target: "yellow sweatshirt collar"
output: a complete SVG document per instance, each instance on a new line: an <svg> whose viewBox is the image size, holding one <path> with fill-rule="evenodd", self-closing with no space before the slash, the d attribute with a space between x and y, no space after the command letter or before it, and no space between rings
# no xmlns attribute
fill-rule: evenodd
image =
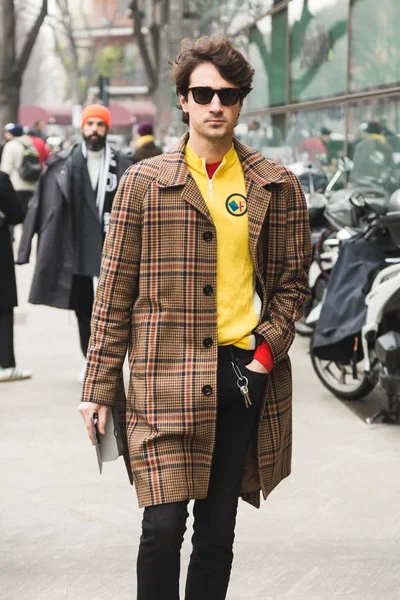
<svg viewBox="0 0 400 600"><path fill-rule="evenodd" d="M191 147L189 140L185 148L185 156L187 164L190 169L195 171L203 175L207 174L206 167L206 162L205 158L198 157ZM227 170L234 165L238 161L238 157L235 149L233 143L230 149L224 157L218 169L218 173L223 172Z"/></svg>

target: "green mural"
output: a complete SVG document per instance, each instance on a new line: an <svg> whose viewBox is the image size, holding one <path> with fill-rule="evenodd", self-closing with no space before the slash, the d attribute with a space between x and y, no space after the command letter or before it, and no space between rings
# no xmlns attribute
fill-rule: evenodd
<svg viewBox="0 0 400 600"><path fill-rule="evenodd" d="M257 94L256 98L252 102L261 106L285 104L286 100L286 96L287 42L287 15L286 10L271 17L265 18L252 28L250 33L251 53L256 68L255 81L255 87L253 96ZM258 52L255 57L255 48Z"/></svg>
<svg viewBox="0 0 400 600"><path fill-rule="evenodd" d="M302 101L346 93L347 47L348 38L347 33L348 4L349 0L338 0L334 2L330 0L293 0L289 5L289 21L291 29L290 45L291 49L290 59L291 79L291 101Z"/></svg>
<svg viewBox="0 0 400 600"><path fill-rule="evenodd" d="M348 40L347 29L348 0L292 0L287 9L259 21L250 31L249 58L256 68L255 87L256 97L251 100L251 108L259 108L284 104L288 101L293 102L302 101L345 93L346 89L347 45ZM291 92L289 98L287 88L287 66L289 62ZM290 57L287 56L287 38L290 34Z"/></svg>

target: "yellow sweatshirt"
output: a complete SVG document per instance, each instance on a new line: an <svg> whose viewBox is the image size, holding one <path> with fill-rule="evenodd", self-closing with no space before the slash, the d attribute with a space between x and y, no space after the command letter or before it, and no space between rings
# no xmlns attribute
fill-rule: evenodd
<svg viewBox="0 0 400 600"><path fill-rule="evenodd" d="M233 145L210 180L207 173L205 160L196 155L188 142L185 152L188 167L207 205L217 231L217 301L218 323L218 345L232 344L244 349L255 349L255 337L251 333L258 323L261 309L261 301L255 291L255 274L249 247L248 221L245 182L242 167Z"/></svg>

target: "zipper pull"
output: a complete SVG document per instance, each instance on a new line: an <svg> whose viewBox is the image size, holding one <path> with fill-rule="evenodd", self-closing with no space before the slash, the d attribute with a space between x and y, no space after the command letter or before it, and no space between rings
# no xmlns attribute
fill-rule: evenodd
<svg viewBox="0 0 400 600"><path fill-rule="evenodd" d="M209 181L209 186L210 200L212 200L213 192L213 183L211 178Z"/></svg>

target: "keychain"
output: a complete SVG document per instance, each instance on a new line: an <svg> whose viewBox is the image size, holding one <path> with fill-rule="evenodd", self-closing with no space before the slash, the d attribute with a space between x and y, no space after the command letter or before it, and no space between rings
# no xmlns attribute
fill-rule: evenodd
<svg viewBox="0 0 400 600"><path fill-rule="evenodd" d="M237 378L237 384L242 395L243 395L246 408L253 404L250 399L248 385L248 379L241 372L237 364L231 362L234 371Z"/></svg>

